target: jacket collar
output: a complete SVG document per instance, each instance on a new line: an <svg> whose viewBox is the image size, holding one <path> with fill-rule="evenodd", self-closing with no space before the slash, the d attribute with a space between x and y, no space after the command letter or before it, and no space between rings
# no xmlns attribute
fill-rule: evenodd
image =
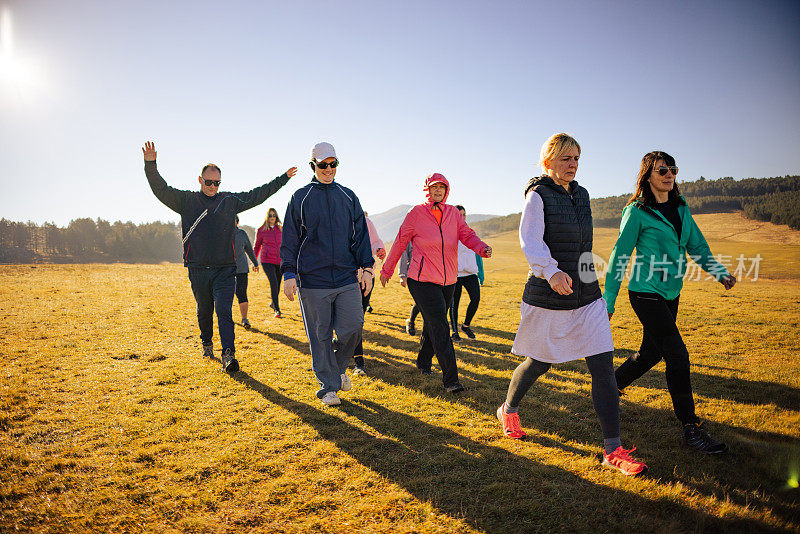
<svg viewBox="0 0 800 534"><path fill-rule="evenodd" d="M579 184L576 179L572 181L572 192L568 193L565 188L555 183L553 179L548 175L542 175L542 176L531 178L528 183L523 195L527 195L530 190L537 186L546 186L560 194L566 194L573 195L577 189Z"/></svg>

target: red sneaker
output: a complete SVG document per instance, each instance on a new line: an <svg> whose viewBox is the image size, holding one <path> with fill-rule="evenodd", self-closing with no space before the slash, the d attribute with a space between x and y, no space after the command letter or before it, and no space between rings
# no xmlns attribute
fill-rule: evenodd
<svg viewBox="0 0 800 534"><path fill-rule="evenodd" d="M635 447L629 450L625 450L620 446L610 454L604 454L602 465L608 467L618 470L626 476L635 476L646 472L647 466L642 462L636 460L629 455L637 448Z"/></svg>
<svg viewBox="0 0 800 534"><path fill-rule="evenodd" d="M517 413L507 414L504 411L504 404L497 409L497 418L502 424L504 434L508 437L514 439L519 439L524 438L527 434L522 430L520 420Z"/></svg>

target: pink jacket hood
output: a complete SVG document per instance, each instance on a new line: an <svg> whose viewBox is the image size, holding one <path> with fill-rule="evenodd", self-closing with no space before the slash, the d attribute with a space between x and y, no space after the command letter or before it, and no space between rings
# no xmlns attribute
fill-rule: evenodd
<svg viewBox="0 0 800 534"><path fill-rule="evenodd" d="M442 174L438 173L432 173L426 178L425 183L423 190L426 195L426 203L430 208L434 203L431 198L429 188L432 184L437 183L442 183L446 188L445 194L441 202L441 203L445 203L449 195L450 191L450 186L448 181Z"/></svg>

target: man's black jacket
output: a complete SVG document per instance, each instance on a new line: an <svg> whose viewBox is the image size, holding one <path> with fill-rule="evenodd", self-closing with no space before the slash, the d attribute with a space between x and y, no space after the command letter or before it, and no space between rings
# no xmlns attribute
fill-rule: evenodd
<svg viewBox="0 0 800 534"><path fill-rule="evenodd" d="M276 192L290 180L286 173L266 184L246 192L237 193L219 192L211 198L200 191L179 190L169 186L159 173L155 161L145 161L145 172L152 191L161 202L181 216L184 265L188 267L204 267L235 266L234 234L236 214L259 205Z"/></svg>

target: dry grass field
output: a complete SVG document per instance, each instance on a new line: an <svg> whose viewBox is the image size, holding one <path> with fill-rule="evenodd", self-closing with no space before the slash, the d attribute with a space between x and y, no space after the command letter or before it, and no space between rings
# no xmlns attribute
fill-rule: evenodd
<svg viewBox="0 0 800 534"><path fill-rule="evenodd" d="M651 468L645 477L630 479L600 467L601 435L591 402L589 374L583 361L556 366L533 387L522 405L521 418L530 438L522 442L503 438L495 414L518 358L510 354L526 270L513 233L490 237L497 254L486 262L487 278L475 327L479 339L457 345L462 383L469 389L458 397L444 393L438 371L423 377L414 368L416 342L402 328L412 299L396 282L375 291L364 329L369 377L355 377L340 407L324 407L316 398L307 342L296 303L283 302L284 319L271 318L265 276L250 274L251 330L235 327L240 373L224 374L218 362L202 359L192 295L182 265L0 266L0 362L0 532L492 532L743 532L800 531L800 338L799 242L734 241L726 232L735 222L704 220L714 252L764 256L759 282L743 281L728 293L713 282L688 282L681 298L680 325L691 354L698 413L732 450L722 457L704 457L681 446L661 364L635 384L622 401L622 437ZM623 291L613 321L617 365L637 348L641 331ZM596 251L606 258L616 232L598 230Z"/></svg>

